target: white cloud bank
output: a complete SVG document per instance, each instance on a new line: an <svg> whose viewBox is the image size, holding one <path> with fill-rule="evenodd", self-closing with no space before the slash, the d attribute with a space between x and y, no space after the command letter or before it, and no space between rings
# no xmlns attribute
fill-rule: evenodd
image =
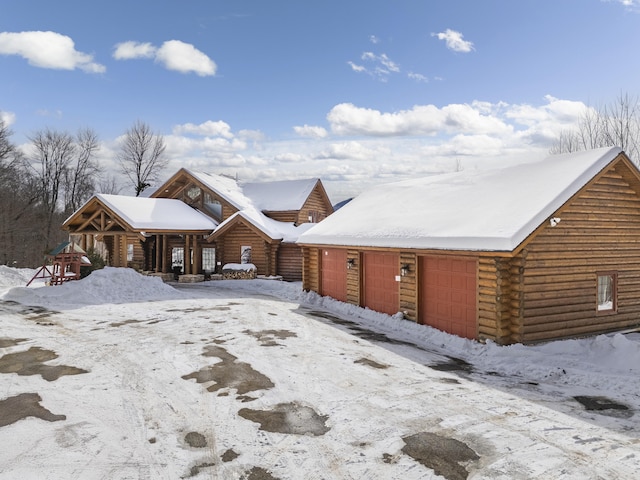
<svg viewBox="0 0 640 480"><path fill-rule="evenodd" d="M354 195L371 184L465 168L484 168L546 155L561 131L573 128L588 107L583 103L546 96L540 105L496 103L476 101L469 104L417 105L409 109L387 112L346 103L336 105L327 114L327 126L302 125L293 127L294 138L283 140L271 140L258 131L234 131L227 122L210 120L199 124L188 123L174 126L171 135L165 137L171 162L168 171L184 167L237 176L244 181L259 181L308 177L321 177L335 201Z"/></svg>
<svg viewBox="0 0 640 480"><path fill-rule="evenodd" d="M162 64L166 69L180 72L181 73L194 73L200 76L212 76L216 74L217 68L217 64L205 54L197 49L193 45L177 40L171 40L164 42L159 48L149 43L145 43L129 41L116 44L114 48L113 58L117 60L144 59L153 59L158 63Z"/></svg>
<svg viewBox="0 0 640 480"><path fill-rule="evenodd" d="M0 32L0 55L15 55L20 56L27 60L30 65L41 68L64 70L73 70L78 69L88 73L102 73L106 72L106 67L93 61L93 56L76 50L74 42L70 37L51 31L26 31L24 32Z"/></svg>

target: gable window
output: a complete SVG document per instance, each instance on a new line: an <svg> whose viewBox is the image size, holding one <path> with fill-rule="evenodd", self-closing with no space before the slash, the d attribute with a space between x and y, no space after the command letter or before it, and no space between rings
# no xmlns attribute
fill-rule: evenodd
<svg viewBox="0 0 640 480"><path fill-rule="evenodd" d="M597 311L603 313L612 313L616 311L617 307L617 273L613 272L597 273Z"/></svg>

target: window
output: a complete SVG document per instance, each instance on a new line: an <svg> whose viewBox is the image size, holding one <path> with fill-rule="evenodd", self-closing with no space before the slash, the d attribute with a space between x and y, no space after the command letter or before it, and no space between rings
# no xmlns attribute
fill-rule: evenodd
<svg viewBox="0 0 640 480"><path fill-rule="evenodd" d="M252 247L250 246L241 246L241 264L247 264L252 263Z"/></svg>
<svg viewBox="0 0 640 480"><path fill-rule="evenodd" d="M597 273L597 312L610 313L615 312L617 308L617 273Z"/></svg>
<svg viewBox="0 0 640 480"><path fill-rule="evenodd" d="M206 247L202 249L202 266L203 270L207 273L211 273L215 271L216 264L215 255L215 248Z"/></svg>

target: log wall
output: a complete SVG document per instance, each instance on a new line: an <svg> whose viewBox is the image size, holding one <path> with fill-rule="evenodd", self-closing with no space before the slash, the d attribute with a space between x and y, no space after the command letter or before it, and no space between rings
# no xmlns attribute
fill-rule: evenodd
<svg viewBox="0 0 640 480"><path fill-rule="evenodd" d="M309 291L320 292L320 250L317 248L303 247L303 255L302 282L304 291Z"/></svg>
<svg viewBox="0 0 640 480"><path fill-rule="evenodd" d="M281 243L278 252L278 259L277 274L283 277L284 280L289 281L298 281L302 280L302 250L298 245L289 243Z"/></svg>
<svg viewBox="0 0 640 480"><path fill-rule="evenodd" d="M241 246L252 246L252 263L256 266L258 275L270 275L274 272L271 271L270 259L265 250L265 244L264 239L259 236L246 226L242 224L238 224L234 229L221 237L216 241L216 245L222 245L220 261L224 264L229 263L241 263Z"/></svg>
<svg viewBox="0 0 640 480"><path fill-rule="evenodd" d="M361 305L361 275L362 271L361 267L362 263L362 257L358 249L349 249L347 252L347 259L354 259L355 261L354 265L350 268L346 270L347 298L347 302L354 305Z"/></svg>
<svg viewBox="0 0 640 480"><path fill-rule="evenodd" d="M518 298L513 299L514 314L519 307L523 315L519 341L532 342L554 338L586 335L635 326L640 322L640 198L625 178L628 174L625 164L618 164L592 183L555 214L561 221L555 228L548 224L526 247L526 262L523 270L520 296L521 304L517 306ZM613 271L618 273L617 312L605 314L597 311L596 299L597 289L596 280L597 272Z"/></svg>
<svg viewBox="0 0 640 480"><path fill-rule="evenodd" d="M318 185L317 184L298 213L296 223L299 224L309 222L309 216L312 215L312 212L316 212L315 222L319 222L328 216L333 212L332 206L327 204L326 197L322 194Z"/></svg>
<svg viewBox="0 0 640 480"><path fill-rule="evenodd" d="M400 254L400 268L404 265L408 265L408 273L401 277L399 297L399 307L405 318L416 322L418 318L418 280L417 255L413 252L408 252L402 251Z"/></svg>

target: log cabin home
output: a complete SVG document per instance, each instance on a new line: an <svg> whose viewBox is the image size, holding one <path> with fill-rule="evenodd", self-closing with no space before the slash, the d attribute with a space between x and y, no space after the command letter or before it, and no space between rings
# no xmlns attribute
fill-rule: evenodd
<svg viewBox="0 0 640 480"><path fill-rule="evenodd" d="M220 272L224 264L255 264L258 275L280 276L289 281L302 280L302 250L295 242L300 234L332 213L333 208L321 182L318 178L299 180L241 184L226 176L203 173L182 168L146 198L99 194L94 196L64 222L63 227L84 250L99 244L105 252L108 264L112 266L133 268L158 274L179 274L204 276Z"/></svg>
<svg viewBox="0 0 640 480"><path fill-rule="evenodd" d="M300 236L298 243L304 248L303 289L391 315L400 312L406 319L469 339L490 340L500 344L529 343L630 329L640 325L640 171L619 148L608 148L562 155L494 170L463 171L398 182L373 188L361 194L322 223Z"/></svg>

